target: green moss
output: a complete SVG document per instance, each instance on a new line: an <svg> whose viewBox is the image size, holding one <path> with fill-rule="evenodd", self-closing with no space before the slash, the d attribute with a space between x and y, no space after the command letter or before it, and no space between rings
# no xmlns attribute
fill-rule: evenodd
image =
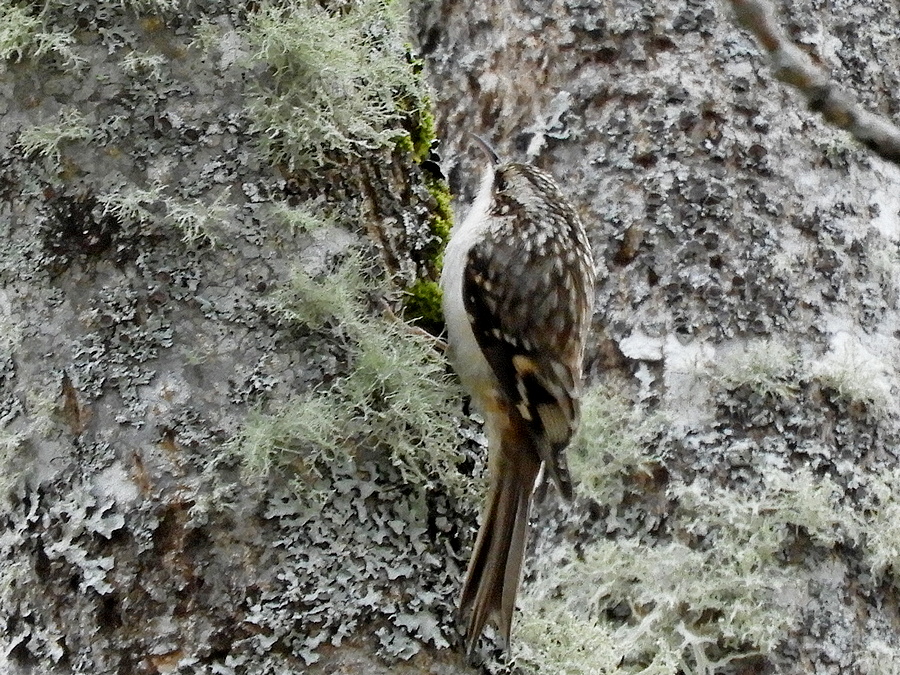
<svg viewBox="0 0 900 675"><path fill-rule="evenodd" d="M430 228L434 238L430 244L424 247L422 258L425 265L434 278L438 277L442 268L444 250L449 239L453 225L453 219L449 187L444 180L426 175L424 179L425 185L433 199L433 205L431 209ZM422 302L418 292L411 289L412 295L407 295L406 314L411 318L421 319L433 323L434 316L429 317L429 311L440 307L440 289L436 285L433 292L429 292L428 302ZM435 325L444 325L441 318Z"/></svg>
<svg viewBox="0 0 900 675"><path fill-rule="evenodd" d="M414 144L409 134L405 133L398 136L396 142L396 149L402 153L414 153Z"/></svg>
<svg viewBox="0 0 900 675"><path fill-rule="evenodd" d="M398 98L398 109L403 113L402 124L405 131L396 138L396 146L399 151L410 153L416 163L420 164L429 158L434 140L436 139L435 122L431 107L431 98L424 94L425 86L423 75L425 64L423 60L413 56L412 48L407 46L407 60L410 69L418 84L415 90L411 90L405 96Z"/></svg>
<svg viewBox="0 0 900 675"><path fill-rule="evenodd" d="M444 323L442 311L442 292L437 282L421 279L415 282L406 292L404 303L404 314L412 322L433 334L439 334Z"/></svg>
<svg viewBox="0 0 900 675"><path fill-rule="evenodd" d="M453 216L451 204L451 195L448 184L444 180L428 177L426 180L426 185L430 193L435 200L436 205L432 222L432 230L439 238L444 246L449 240L453 224Z"/></svg>
<svg viewBox="0 0 900 675"><path fill-rule="evenodd" d="M421 99L418 106L411 115L412 122L408 137L409 150L413 155L414 160L418 163L425 161L430 155L432 144L436 137L434 119L431 109L431 100L426 96Z"/></svg>
<svg viewBox="0 0 900 675"><path fill-rule="evenodd" d="M402 123L406 132L398 136L395 147L402 153L409 153L415 163L420 165L431 157L432 147L437 139L435 122L431 107L431 98L420 93L416 96L410 95L400 100L399 106L403 113ZM422 176L426 188L434 200L431 228L437 239L437 244L426 254L434 263L435 272L440 270L439 257L449 238L453 220L449 187L445 180L436 176L429 171L423 171ZM422 74L425 62L408 55L410 66L414 75L420 83L419 92L423 91Z"/></svg>
<svg viewBox="0 0 900 675"><path fill-rule="evenodd" d="M449 240L453 222L450 190L445 180L423 171L421 175L432 201L429 206L431 213L429 223L434 239L422 252L422 261L432 278L436 278L440 273L444 248ZM435 335L441 332L443 325L443 318L441 310L441 289L432 279L418 279L407 291L404 301L404 313L407 318ZM434 119L428 106L430 101L425 97L420 107L411 113L413 124L408 134L404 134L398 143L398 148L412 154L415 162L420 163L428 159L435 136Z"/></svg>

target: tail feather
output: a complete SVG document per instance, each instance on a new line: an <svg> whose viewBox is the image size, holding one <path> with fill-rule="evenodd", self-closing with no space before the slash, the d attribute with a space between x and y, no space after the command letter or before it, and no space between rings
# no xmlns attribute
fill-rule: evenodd
<svg viewBox="0 0 900 675"><path fill-rule="evenodd" d="M491 484L480 528L469 564L460 602L461 617L469 615L465 633L466 651L471 655L486 623L492 620L507 646L509 641L516 596L521 577L528 525L528 517L534 484L540 469L540 460L537 454L517 448L515 453L505 452L503 447L500 460L505 466L492 467Z"/></svg>

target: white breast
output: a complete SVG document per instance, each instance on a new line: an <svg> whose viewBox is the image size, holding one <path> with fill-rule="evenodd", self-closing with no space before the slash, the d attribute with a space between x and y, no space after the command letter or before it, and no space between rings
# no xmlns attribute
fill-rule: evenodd
<svg viewBox="0 0 900 675"><path fill-rule="evenodd" d="M476 405L483 408L487 392L495 390L496 382L493 372L483 355L474 335L463 299L463 278L469 250L483 235L489 224L488 215L494 172L490 167L483 179L477 196L465 219L454 227L445 253L441 282L443 293L443 309L447 328L451 359L462 382L476 400Z"/></svg>

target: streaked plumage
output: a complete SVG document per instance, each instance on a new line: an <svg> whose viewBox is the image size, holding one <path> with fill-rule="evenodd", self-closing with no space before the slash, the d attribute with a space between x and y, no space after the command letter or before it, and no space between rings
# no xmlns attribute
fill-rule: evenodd
<svg viewBox="0 0 900 675"><path fill-rule="evenodd" d="M594 268L589 243L579 218L549 175L527 164L506 163L490 167L469 214L454 231L446 251L442 284L451 355L457 372L485 420L489 446L489 494L461 596L461 612L466 622L466 649L471 653L487 621L494 622L507 645L523 560L531 498L542 464L564 498L572 498L572 485L563 452L578 424L584 342L590 319L594 280Z"/></svg>

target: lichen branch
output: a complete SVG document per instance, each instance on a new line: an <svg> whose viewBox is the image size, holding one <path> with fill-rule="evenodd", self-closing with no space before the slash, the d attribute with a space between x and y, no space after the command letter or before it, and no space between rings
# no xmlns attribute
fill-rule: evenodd
<svg viewBox="0 0 900 675"><path fill-rule="evenodd" d="M900 165L900 128L888 120L864 109L802 50L792 43L788 35L778 23L774 9L767 0L730 0L739 24L752 33L769 55L777 78L799 90L807 100L810 109L821 113L827 122L850 133L858 141L885 159Z"/></svg>

